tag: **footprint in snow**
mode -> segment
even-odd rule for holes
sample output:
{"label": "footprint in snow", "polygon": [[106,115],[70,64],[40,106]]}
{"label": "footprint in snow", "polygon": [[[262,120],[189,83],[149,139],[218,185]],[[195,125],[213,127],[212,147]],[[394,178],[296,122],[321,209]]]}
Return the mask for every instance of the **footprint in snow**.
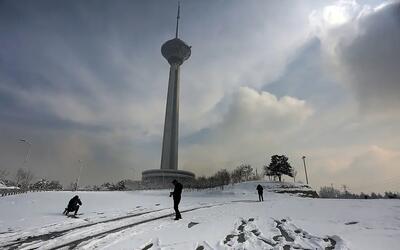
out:
{"label": "footprint in snow", "polygon": [[356,221],[352,221],[350,222],[346,222],[345,225],[351,225],[358,224],[358,222]]}
{"label": "footprint in snow", "polygon": [[161,250],[160,246],[160,242],[158,238],[154,239],[153,239],[145,244],[141,248],[141,250]]}
{"label": "footprint in snow", "polygon": [[279,234],[272,236],[272,239],[264,236],[256,224],[263,223],[259,221],[257,222],[253,217],[248,219],[240,219],[235,224],[235,228],[232,233],[227,235],[221,243],[230,248],[240,249],[243,248],[252,248],[256,249],[263,245],[266,248],[278,248],[286,250],[293,249],[320,249],[331,250],[335,248],[339,242],[342,246],[343,242],[339,236],[333,236],[321,237],[308,234],[307,232],[291,223],[290,219],[274,220],[275,224],[275,228],[279,231]]}

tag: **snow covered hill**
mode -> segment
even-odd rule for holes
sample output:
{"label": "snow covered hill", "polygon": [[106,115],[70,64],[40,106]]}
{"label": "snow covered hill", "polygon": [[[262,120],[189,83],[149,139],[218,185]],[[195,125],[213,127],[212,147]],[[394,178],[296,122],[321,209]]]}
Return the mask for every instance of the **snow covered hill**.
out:
{"label": "snow covered hill", "polygon": [[232,186],[227,186],[226,190],[231,190],[239,192],[253,193],[257,185],[259,184],[263,185],[264,191],[270,192],[281,193],[285,193],[292,194],[301,197],[319,198],[317,192],[310,187],[304,184],[298,183],[287,182],[259,181],[250,181],[236,184]]}
{"label": "snow covered hill", "polygon": [[[281,194],[271,191],[279,191],[283,188],[276,183],[264,182],[265,191],[264,202],[259,202],[255,188],[258,182],[249,182],[227,187],[223,190],[187,191],[183,193],[181,208],[183,220],[173,221],[172,199],[168,196],[170,190],[116,192],[50,192],[30,193],[0,198],[0,248],[35,249],[77,248],[82,249],[199,249],[359,249],[398,249],[398,239],[400,239],[400,200],[338,200],[303,198],[290,194]],[[61,214],[69,199],[77,193],[84,204],[78,212],[82,213],[77,219],[65,217]],[[294,186],[286,188],[293,189],[308,189],[305,187]]]}

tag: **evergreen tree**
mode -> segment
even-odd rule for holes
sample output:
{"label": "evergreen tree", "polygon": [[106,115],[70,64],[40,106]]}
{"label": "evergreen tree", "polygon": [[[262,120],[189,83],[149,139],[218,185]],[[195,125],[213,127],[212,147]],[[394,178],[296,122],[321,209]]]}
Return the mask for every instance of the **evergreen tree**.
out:
{"label": "evergreen tree", "polygon": [[279,179],[279,181],[283,180],[281,179],[282,175],[286,175],[292,177],[293,177],[293,170],[289,162],[288,163],[288,159],[289,158],[284,155],[275,155],[271,156],[271,162],[268,166],[267,169],[269,174],[273,176],[277,176]]}

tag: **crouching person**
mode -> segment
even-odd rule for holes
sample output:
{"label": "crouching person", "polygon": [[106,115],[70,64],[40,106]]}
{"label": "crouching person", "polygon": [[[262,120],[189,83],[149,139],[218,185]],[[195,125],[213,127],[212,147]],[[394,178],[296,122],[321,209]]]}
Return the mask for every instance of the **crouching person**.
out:
{"label": "crouching person", "polygon": [[68,206],[64,211],[63,214],[68,215],[69,212],[74,212],[74,216],[76,216],[79,209],[79,208],[82,204],[81,200],[80,200],[78,195],[76,195],[69,201]]}

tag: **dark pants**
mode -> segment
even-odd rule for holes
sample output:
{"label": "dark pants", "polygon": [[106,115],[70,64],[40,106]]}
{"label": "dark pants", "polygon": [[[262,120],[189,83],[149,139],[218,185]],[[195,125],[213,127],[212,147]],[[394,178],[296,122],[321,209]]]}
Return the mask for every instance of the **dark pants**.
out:
{"label": "dark pants", "polygon": [[259,197],[259,201],[263,201],[263,192],[258,192]]}
{"label": "dark pants", "polygon": [[73,207],[69,207],[64,210],[63,214],[68,215],[69,212],[74,212],[74,215],[76,215],[79,209],[79,205],[77,205]]}
{"label": "dark pants", "polygon": [[180,212],[178,207],[181,199],[181,197],[175,197],[173,198],[174,202],[174,208],[176,216],[175,219],[182,219]]}

